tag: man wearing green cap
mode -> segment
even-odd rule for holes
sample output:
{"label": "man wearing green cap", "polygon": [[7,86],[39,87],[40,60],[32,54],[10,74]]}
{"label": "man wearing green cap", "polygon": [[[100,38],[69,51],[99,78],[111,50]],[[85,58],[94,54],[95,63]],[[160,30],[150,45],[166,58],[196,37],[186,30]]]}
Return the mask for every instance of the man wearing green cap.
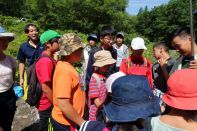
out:
{"label": "man wearing green cap", "polygon": [[56,62],[53,58],[53,54],[59,50],[59,48],[58,39],[62,36],[56,32],[52,30],[48,30],[41,34],[40,39],[42,46],[43,44],[44,50],[36,64],[36,73],[40,84],[42,88],[43,93],[40,100],[38,105],[37,106],[40,118],[39,125],[39,131],[47,131],[48,129],[48,120],[51,114],[52,108],[52,102],[53,104],[52,95],[52,83],[53,73],[55,68]]}

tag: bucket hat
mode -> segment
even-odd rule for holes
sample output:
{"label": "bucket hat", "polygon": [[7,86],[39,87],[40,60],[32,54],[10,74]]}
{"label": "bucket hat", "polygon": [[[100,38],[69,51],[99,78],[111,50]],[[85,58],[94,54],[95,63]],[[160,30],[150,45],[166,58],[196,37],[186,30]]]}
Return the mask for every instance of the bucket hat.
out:
{"label": "bucket hat", "polygon": [[68,34],[64,34],[59,40],[59,44],[61,45],[60,47],[60,51],[58,53],[59,55],[64,56],[69,55],[75,51],[80,48],[83,48],[84,46],[84,45],[81,41],[81,39],[77,34],[73,33],[66,33]]}
{"label": "bucket hat", "polygon": [[98,67],[102,67],[106,65],[110,65],[115,63],[116,61],[116,60],[112,58],[112,56],[110,52],[105,50],[100,50],[102,51],[99,51],[94,54],[95,61],[96,62],[92,65]]}
{"label": "bucket hat", "polygon": [[5,30],[1,25],[0,28],[0,38],[6,37],[7,39],[8,37],[9,42],[13,41],[15,37],[14,33],[10,33],[5,31]]}
{"label": "bucket hat", "polygon": [[164,95],[162,99],[168,105],[175,108],[183,110],[197,110],[197,102],[196,104],[197,98],[197,83],[196,85],[197,80],[196,73],[197,75],[197,70],[195,69],[183,69],[175,72],[171,75],[167,82],[168,86],[168,90]]}
{"label": "bucket hat", "polygon": [[43,32],[40,37],[40,41],[42,45],[45,45],[46,42],[52,39],[57,37],[61,37],[63,35],[61,35],[55,31],[53,30],[48,30],[44,32]]}
{"label": "bucket hat", "polygon": [[145,118],[157,115],[160,113],[160,108],[159,101],[158,97],[154,96],[151,90],[147,79],[145,76],[133,75],[126,75],[116,79],[112,85],[112,99],[110,103],[104,106],[104,112],[111,122],[130,122],[135,121],[140,118],[146,119]]}
{"label": "bucket hat", "polygon": [[112,84],[113,82],[120,77],[127,75],[126,74],[120,71],[118,72],[117,72],[109,76],[106,81],[106,85],[107,91],[111,93],[113,91],[111,90]]}
{"label": "bucket hat", "polygon": [[146,50],[147,49],[145,45],[144,39],[141,38],[141,37],[137,37],[133,39],[132,38],[131,44],[131,48],[132,46],[133,50],[137,50],[142,49]]}
{"label": "bucket hat", "polygon": [[94,40],[97,42],[99,41],[99,40],[96,34],[90,34],[87,39],[87,41]]}

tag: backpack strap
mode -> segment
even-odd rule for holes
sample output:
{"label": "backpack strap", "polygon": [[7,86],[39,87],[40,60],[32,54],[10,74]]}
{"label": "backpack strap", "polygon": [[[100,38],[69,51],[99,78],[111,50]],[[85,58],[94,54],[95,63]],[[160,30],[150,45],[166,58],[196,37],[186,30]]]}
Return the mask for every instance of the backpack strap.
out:
{"label": "backpack strap", "polygon": [[97,74],[93,73],[92,75],[95,79],[97,83],[99,88],[100,88],[101,84],[101,80]]}

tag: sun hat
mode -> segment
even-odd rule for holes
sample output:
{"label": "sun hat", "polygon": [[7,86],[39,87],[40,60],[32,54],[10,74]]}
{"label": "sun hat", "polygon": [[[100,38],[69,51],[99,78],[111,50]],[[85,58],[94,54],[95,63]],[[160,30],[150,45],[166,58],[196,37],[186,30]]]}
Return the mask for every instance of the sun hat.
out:
{"label": "sun hat", "polygon": [[112,92],[111,89],[112,83],[118,78],[126,75],[126,74],[120,71],[118,72],[117,72],[113,74],[108,77],[105,83],[106,85],[107,91],[111,93]]}
{"label": "sun hat", "polygon": [[134,50],[144,49],[145,51],[147,49],[145,45],[144,39],[141,38],[141,37],[138,37],[134,38],[131,42],[131,46],[133,49]]}
{"label": "sun hat", "polygon": [[104,106],[104,112],[111,122],[130,122],[135,121],[140,118],[145,119],[148,117],[157,116],[160,112],[160,108],[159,101],[158,97],[154,96],[151,90],[150,86],[146,77],[145,76],[133,75],[127,75],[119,78],[114,81],[112,85],[112,99],[110,103]]}
{"label": "sun hat", "polygon": [[97,42],[99,41],[99,40],[96,34],[90,34],[87,39],[87,41],[94,40]]}
{"label": "sun hat", "polygon": [[116,35],[116,37],[119,37],[120,36],[124,38],[124,33],[122,32],[118,32]]}
{"label": "sun hat", "polygon": [[197,80],[196,73],[197,75],[197,70],[195,69],[183,69],[175,72],[170,76],[167,82],[168,86],[168,90],[164,95],[162,99],[168,105],[175,108],[183,110],[197,110],[197,102],[196,104],[197,98],[197,83],[196,85]]}
{"label": "sun hat", "polygon": [[46,42],[52,39],[57,37],[61,37],[63,35],[61,35],[55,31],[53,30],[48,30],[44,32],[43,32],[40,37],[41,44],[44,45],[45,45]]}
{"label": "sun hat", "polygon": [[5,30],[1,25],[0,28],[0,38],[6,37],[7,39],[8,37],[9,42],[13,41],[15,37],[14,33],[10,33],[5,31]]}
{"label": "sun hat", "polygon": [[83,48],[84,46],[84,45],[81,41],[81,39],[77,34],[73,33],[66,33],[68,34],[64,34],[59,40],[60,46],[61,44],[60,48],[60,52],[59,50],[58,55],[62,56],[66,56],[69,55],[75,51],[80,48]]}
{"label": "sun hat", "polygon": [[110,65],[115,63],[116,61],[116,60],[112,58],[112,56],[110,52],[105,50],[100,50],[102,51],[99,51],[94,54],[95,61],[96,62],[92,65],[98,67],[102,67],[106,65]]}

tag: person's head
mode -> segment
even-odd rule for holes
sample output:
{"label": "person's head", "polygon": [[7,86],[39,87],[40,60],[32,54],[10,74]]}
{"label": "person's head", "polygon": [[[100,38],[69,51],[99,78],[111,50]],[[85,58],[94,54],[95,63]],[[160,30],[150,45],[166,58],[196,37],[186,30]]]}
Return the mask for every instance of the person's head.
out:
{"label": "person's head", "polygon": [[122,32],[118,32],[116,35],[116,45],[120,47],[120,45],[121,47],[124,41],[124,33]]}
{"label": "person's head", "polygon": [[109,26],[104,26],[106,27],[103,27],[100,33],[100,39],[101,45],[104,49],[108,49],[112,48],[113,42],[114,44],[114,39],[115,31],[113,27]]}
{"label": "person's head", "polygon": [[72,64],[76,63],[80,61],[81,61],[83,53],[82,54],[84,45],[81,41],[81,39],[77,34],[73,33],[67,33],[63,35],[59,40],[60,46],[61,44],[60,51],[59,50],[58,54],[61,58],[62,60],[66,60]]}
{"label": "person's head", "polygon": [[132,53],[135,57],[139,57],[142,56],[142,55],[145,49],[146,50],[147,49],[145,45],[144,39],[141,38],[141,37],[137,37],[133,39],[132,38],[131,45],[131,49]]}
{"label": "person's head", "polygon": [[165,103],[173,109],[176,109],[178,114],[179,111],[183,113],[179,113],[179,114],[183,116],[186,115],[188,119],[188,116],[190,116],[190,119],[194,119],[194,117],[191,117],[191,116],[194,115],[196,120],[197,102],[196,104],[197,98],[197,84],[195,84],[197,80],[196,73],[197,75],[197,70],[193,69],[183,69],[175,72],[170,76],[167,82],[168,88],[168,90],[164,95],[162,99]]}
{"label": "person's head", "polygon": [[101,50],[101,51],[96,52],[94,55],[95,62],[94,62],[93,66],[97,68],[96,70],[98,71],[95,71],[99,73],[103,72],[101,73],[106,73],[111,65],[114,64],[115,64],[116,60],[112,58],[112,56],[110,52],[105,50]]}
{"label": "person's head", "polygon": [[152,116],[157,115],[160,113],[160,109],[159,100],[153,93],[151,89],[147,79],[145,76],[135,75],[127,75],[120,77],[113,82],[112,85],[112,99],[110,103],[106,105],[104,105],[104,111],[107,117],[111,122],[116,123],[125,123],[137,121],[139,119],[145,119]]}
{"label": "person's head", "polygon": [[185,56],[189,56],[193,55],[191,53],[191,46],[192,40],[191,36],[190,29],[189,27],[183,27],[185,28],[181,28],[177,30],[174,34],[172,38],[172,45],[181,55]]}
{"label": "person's head", "polygon": [[96,46],[97,41],[98,43],[98,38],[96,34],[90,34],[87,39],[87,41],[88,41],[90,46],[92,47]]}
{"label": "person's head", "polygon": [[39,35],[38,37],[39,33],[38,35],[39,31],[38,27],[34,24],[30,23],[31,24],[27,24],[24,28],[24,31],[25,33],[28,37],[28,39],[34,42],[37,42],[39,39]]}
{"label": "person's head", "polygon": [[0,51],[3,51],[7,49],[8,45],[8,43],[14,40],[15,36],[13,33],[9,33],[5,31],[5,30],[1,25],[0,28]]}
{"label": "person's head", "polygon": [[159,43],[157,43],[153,45],[153,56],[156,57],[154,58],[158,60],[159,59],[163,57],[163,55],[167,53],[168,55],[169,53],[169,49],[166,44],[167,43],[161,42]]}
{"label": "person's head", "polygon": [[40,41],[42,45],[43,47],[44,45],[45,50],[47,50],[53,53],[57,52],[59,49],[59,45],[58,41],[61,36],[60,34],[53,30],[48,30],[44,32],[43,32],[40,37]]}

